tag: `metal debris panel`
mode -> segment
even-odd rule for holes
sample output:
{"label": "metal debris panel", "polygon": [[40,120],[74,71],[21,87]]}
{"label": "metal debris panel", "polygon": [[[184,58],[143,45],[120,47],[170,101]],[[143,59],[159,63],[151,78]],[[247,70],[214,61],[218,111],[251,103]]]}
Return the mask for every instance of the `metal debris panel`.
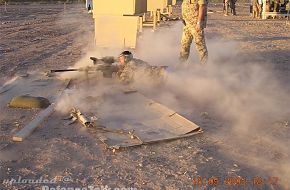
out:
{"label": "metal debris panel", "polygon": [[112,131],[116,130],[133,131],[133,137],[126,133],[115,133],[111,132],[107,133],[102,133],[101,140],[103,142],[110,148],[114,148],[134,146],[154,142],[179,138],[196,134],[201,131],[199,126],[175,112],[175,111],[146,97],[139,92],[131,93],[124,93],[121,91],[110,95],[107,94],[106,103],[105,103],[98,107],[98,123],[103,126]]}

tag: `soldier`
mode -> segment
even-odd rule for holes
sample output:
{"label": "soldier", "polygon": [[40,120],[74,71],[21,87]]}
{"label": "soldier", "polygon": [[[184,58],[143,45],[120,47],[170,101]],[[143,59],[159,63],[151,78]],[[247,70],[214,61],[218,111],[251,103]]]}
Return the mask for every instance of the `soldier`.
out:
{"label": "soldier", "polygon": [[258,18],[259,16],[258,17],[259,13],[258,0],[252,0],[252,8],[253,6],[252,17],[254,18]]}
{"label": "soldier", "polygon": [[223,10],[224,16],[228,16],[229,8],[229,1],[231,0],[224,0],[223,6]]}
{"label": "soldier", "polygon": [[263,0],[258,0],[258,6],[257,4],[258,12],[258,18],[261,19],[262,17],[262,11],[263,9],[262,8]]}
{"label": "soldier", "polygon": [[285,2],[286,6],[287,16],[289,21],[290,9],[290,1],[288,0],[288,3]]}
{"label": "soldier", "polygon": [[230,6],[232,15],[236,16],[234,15],[236,15],[236,10],[235,3],[236,5],[236,0],[230,0]]}
{"label": "soldier", "polygon": [[140,77],[143,76],[147,76],[153,79],[160,79],[164,74],[164,69],[167,67],[161,66],[162,67],[155,66],[151,66],[147,63],[139,59],[137,59],[133,58],[133,54],[129,51],[124,51],[119,55],[118,59],[119,59],[117,75],[121,81],[122,82],[126,84],[133,82],[136,77],[137,74],[139,78]]}
{"label": "soldier", "polygon": [[280,0],[274,0],[273,3],[274,1],[274,5],[273,12],[279,12],[280,8]]}
{"label": "soldier", "polygon": [[224,0],[224,16],[228,16],[229,10],[230,7],[232,15],[236,15],[236,11],[235,6],[236,0]]}
{"label": "soldier", "polygon": [[182,7],[182,15],[184,24],[182,38],[181,42],[180,61],[182,63],[186,61],[188,59],[190,51],[190,47],[192,42],[192,40],[194,40],[197,50],[199,54],[200,62],[204,65],[207,61],[208,57],[208,53],[205,41],[204,32],[204,28],[206,27],[207,15],[207,0],[183,0]]}

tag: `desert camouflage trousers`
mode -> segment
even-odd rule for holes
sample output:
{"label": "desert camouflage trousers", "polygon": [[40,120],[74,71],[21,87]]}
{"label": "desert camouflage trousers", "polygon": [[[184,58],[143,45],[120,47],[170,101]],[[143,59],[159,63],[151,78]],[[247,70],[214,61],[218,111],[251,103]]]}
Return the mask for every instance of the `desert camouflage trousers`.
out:
{"label": "desert camouflage trousers", "polygon": [[201,63],[204,64],[207,62],[208,57],[208,53],[205,41],[204,32],[203,30],[199,31],[200,32],[196,31],[195,27],[191,25],[186,25],[185,27],[184,25],[183,32],[181,42],[180,60],[181,62],[185,62],[188,58],[189,57],[190,49],[193,40],[195,42],[196,48],[198,52],[200,60]]}
{"label": "desert camouflage trousers", "polygon": [[253,18],[261,18],[262,8],[262,4],[261,6],[258,2],[258,0],[253,0],[252,3],[253,9],[253,13],[252,14]]}

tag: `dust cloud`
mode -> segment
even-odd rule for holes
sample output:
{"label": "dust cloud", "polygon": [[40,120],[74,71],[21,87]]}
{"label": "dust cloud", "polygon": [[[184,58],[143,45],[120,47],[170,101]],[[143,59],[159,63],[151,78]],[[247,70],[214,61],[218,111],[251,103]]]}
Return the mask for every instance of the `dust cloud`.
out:
{"label": "dust cloud", "polygon": [[149,60],[156,65],[168,65],[171,67],[167,73],[165,87],[152,89],[144,87],[145,82],[140,83],[139,88],[143,89],[144,93],[155,98],[171,108],[181,111],[184,110],[196,109],[201,112],[205,111],[212,114],[212,117],[223,122],[222,127],[219,127],[214,133],[209,135],[214,137],[227,144],[231,145],[234,151],[230,153],[224,151],[229,157],[233,156],[244,164],[248,164],[261,170],[266,171],[272,176],[276,176],[283,180],[289,179],[290,169],[290,163],[289,159],[290,151],[289,128],[288,124],[289,114],[289,90],[282,85],[275,75],[276,71],[272,68],[273,63],[258,63],[246,61],[239,53],[239,43],[228,41],[221,39],[207,39],[207,43],[209,52],[209,61],[207,65],[199,65],[196,54],[195,47],[191,47],[191,56],[185,65],[178,67],[178,61],[179,43],[181,31],[181,27],[178,22],[173,29],[163,30],[156,34],[149,33],[149,35],[143,37],[137,53],[145,60]]}
{"label": "dust cloud", "polygon": [[[230,144],[234,152],[223,152],[230,157],[235,157],[240,163],[256,167],[272,176],[276,176],[282,179],[287,179],[290,174],[290,151],[289,128],[288,124],[289,114],[289,91],[276,79],[274,70],[271,66],[272,63],[265,64],[246,61],[239,53],[239,43],[218,39],[207,39],[209,54],[209,60],[207,65],[199,65],[195,47],[191,48],[191,58],[182,66],[178,66],[178,61],[182,24],[178,22],[171,27],[160,29],[154,33],[149,30],[145,31],[139,40],[137,49],[133,52],[135,57],[146,61],[152,65],[165,65],[169,66],[166,73],[165,82],[162,86],[151,85],[146,78],[139,79],[133,84],[136,89],[155,100],[160,102],[177,111],[192,110],[199,112],[205,111],[209,113],[211,117],[222,122],[221,126],[212,133],[208,131],[208,135],[220,140],[226,144]],[[61,100],[58,108],[63,111],[74,105],[78,105],[85,110],[86,106],[79,103],[80,98],[88,95],[84,88],[74,92],[73,98],[65,98]],[[84,59],[79,62],[74,66],[81,67],[87,65],[89,56],[97,56],[118,55],[121,49],[107,50],[94,49],[86,55]],[[103,85],[90,92],[101,97],[110,89],[110,85]],[[201,126],[204,130],[207,135],[206,127]]]}

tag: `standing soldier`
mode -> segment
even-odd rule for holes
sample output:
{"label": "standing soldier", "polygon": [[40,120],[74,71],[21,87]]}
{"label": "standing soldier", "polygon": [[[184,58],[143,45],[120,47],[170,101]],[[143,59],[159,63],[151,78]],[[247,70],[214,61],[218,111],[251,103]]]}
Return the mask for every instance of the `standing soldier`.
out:
{"label": "standing soldier", "polygon": [[208,54],[207,48],[206,46],[204,32],[204,28],[206,27],[207,15],[207,0],[183,0],[182,7],[182,15],[184,23],[182,38],[181,43],[180,60],[182,63],[186,61],[188,59],[190,51],[190,47],[193,40],[194,40],[197,50],[199,54],[200,61],[203,65],[207,62]]}
{"label": "standing soldier", "polygon": [[252,17],[254,18],[258,18],[259,13],[258,4],[258,0],[252,0],[252,8],[253,6]]}
{"label": "standing soldier", "polygon": [[273,12],[279,12],[280,8],[280,0],[274,0],[273,3],[274,1],[274,5]]}
{"label": "standing soldier", "polygon": [[224,16],[228,16],[229,10],[229,6],[230,0],[224,0],[223,6],[223,10]]}
{"label": "standing soldier", "polygon": [[236,10],[235,3],[236,5],[236,0],[230,0],[230,6],[232,15],[236,15]]}
{"label": "standing soldier", "polygon": [[289,20],[290,8],[290,1],[288,0],[288,3],[286,3],[286,8],[288,20]]}
{"label": "standing soldier", "polygon": [[253,11],[253,18],[260,18],[261,20],[262,16],[262,2],[263,4],[262,0],[254,0],[252,1]]}
{"label": "standing soldier", "polygon": [[263,0],[258,0],[258,18],[261,19],[262,17],[262,11],[263,9],[262,8]]}
{"label": "standing soldier", "polygon": [[231,11],[232,15],[236,15],[236,11],[235,6],[236,0],[224,0],[223,6],[224,8],[223,7],[224,16],[228,16],[229,10],[230,7]]}

